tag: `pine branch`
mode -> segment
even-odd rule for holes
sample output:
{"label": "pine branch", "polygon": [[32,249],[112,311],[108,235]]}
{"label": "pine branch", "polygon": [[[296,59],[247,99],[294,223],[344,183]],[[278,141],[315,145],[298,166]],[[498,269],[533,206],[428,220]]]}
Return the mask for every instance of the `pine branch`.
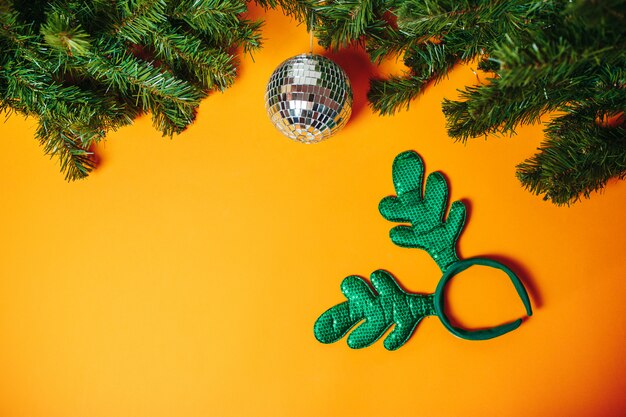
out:
{"label": "pine branch", "polygon": [[130,123],[141,112],[151,112],[154,125],[166,135],[182,132],[193,120],[200,101],[213,88],[224,89],[234,81],[236,61],[232,52],[237,46],[248,52],[260,47],[259,23],[242,18],[240,14],[247,10],[244,0],[92,0],[88,2],[60,0],[0,0],[0,110],[7,112],[15,111],[39,118],[40,126],[37,135],[46,153],[57,156],[68,179],[84,178],[93,167],[88,148],[110,131]]}
{"label": "pine branch", "polygon": [[[546,139],[539,148],[539,153],[518,166],[517,176],[525,188],[538,195],[544,195],[544,199],[560,205],[574,203],[583,197],[589,198],[592,193],[602,189],[611,178],[626,178],[626,128],[623,118],[624,113],[618,113],[618,121],[621,114],[621,122],[616,126],[602,126],[597,120],[593,110],[580,110],[552,119],[546,130]],[[622,108],[626,110],[626,97],[622,97]]]}
{"label": "pine branch", "polygon": [[148,38],[148,42],[154,49],[156,58],[160,59],[177,74],[181,73],[192,77],[207,91],[216,88],[223,90],[232,84],[236,75],[236,69],[231,55],[218,49],[204,46],[202,40],[189,33],[180,33],[174,28],[168,25],[160,30],[151,34]]}
{"label": "pine branch", "polygon": [[[0,103],[0,110],[7,111],[16,110],[28,116],[40,116],[40,126],[37,135],[46,153],[59,158],[62,168],[66,173],[66,178],[71,180],[81,178],[91,170],[92,166],[89,153],[85,150],[102,137],[101,131],[104,126],[124,124],[124,119],[118,117],[125,107],[114,100],[107,100],[75,86],[65,86],[55,81],[45,58],[32,44],[34,37],[28,27],[20,26],[16,14],[7,13],[0,17],[1,33],[10,43],[4,50],[5,65],[0,68],[0,80],[5,80]],[[12,57],[9,48],[14,49]]]}
{"label": "pine branch", "polygon": [[261,48],[262,44],[262,40],[260,32],[263,22],[261,21],[254,21],[247,19],[240,19],[238,25],[235,30],[232,31],[233,36],[230,38],[231,44],[239,44],[243,46],[243,52],[247,54],[251,54]]}
{"label": "pine branch", "polygon": [[170,6],[172,18],[186,22],[193,29],[200,31],[217,40],[225,34],[223,28],[226,27],[230,28],[237,26],[239,22],[238,15],[246,11],[245,3],[239,1],[225,0],[182,0],[177,2],[172,2]]}
{"label": "pine branch", "polygon": [[315,0],[256,0],[256,3],[262,7],[266,8],[281,8],[286,15],[293,17],[302,22],[310,22],[312,10],[315,8],[316,4]]}
{"label": "pine branch", "polygon": [[366,42],[366,49],[373,62],[381,62],[386,57],[392,55],[397,55],[402,53],[406,50],[415,46],[420,43],[417,39],[405,35],[396,28],[390,25],[380,26],[379,30],[368,32]]}
{"label": "pine branch", "polygon": [[102,52],[89,54],[78,62],[94,79],[117,91],[125,97],[133,97],[137,105],[143,110],[153,112],[153,116],[160,118],[157,126],[162,127],[161,131],[166,135],[182,131],[195,118],[195,110],[204,94],[188,82],[178,78],[169,72],[160,69],[145,61],[141,61],[128,53],[119,43],[109,43],[105,40],[100,40],[97,45],[97,49]]}
{"label": "pine branch", "polygon": [[371,81],[367,97],[373,109],[383,115],[390,115],[404,108],[408,109],[410,102],[414,99],[421,93],[424,80],[418,77],[409,75],[407,76],[393,76],[387,79],[375,79]]}
{"label": "pine branch", "polygon": [[[130,118],[124,120],[119,103],[113,100],[104,100],[76,87],[65,87],[51,82],[42,75],[21,67],[6,77],[9,81],[3,94],[4,98],[0,110],[5,111],[12,109],[27,115],[35,115],[39,117],[39,128],[36,135],[44,148],[44,152],[59,159],[62,171],[66,173],[66,179],[73,180],[82,178],[88,174],[94,166],[89,149],[94,143],[102,139],[106,128],[114,128],[131,122]],[[0,78],[4,78],[2,73],[0,70]]]}
{"label": "pine branch", "polygon": [[[572,106],[590,106],[598,114],[609,111],[625,111],[607,103],[614,103],[626,81],[624,74],[626,43],[623,0],[569,2],[562,0],[551,0],[540,2],[524,0],[503,1],[497,0],[408,0],[385,5],[375,1],[357,4],[350,1],[332,1],[309,8],[321,27],[316,30],[324,45],[339,46],[352,42],[364,42],[372,59],[379,60],[390,54],[404,53],[404,61],[411,70],[408,74],[383,80],[373,80],[368,97],[374,110],[382,114],[391,114],[404,107],[419,95],[430,82],[438,82],[458,62],[479,61],[479,68],[493,73],[482,85],[465,88],[459,100],[445,100],[443,106],[450,136],[461,140],[491,134],[512,134],[518,126],[538,122],[543,114],[555,111],[565,111]],[[572,150],[563,143],[549,139],[554,152],[562,161]],[[585,196],[592,187],[576,182],[570,190],[579,190]],[[570,187],[564,176],[551,179],[565,188]],[[381,17],[389,11],[397,18],[397,27],[389,20]],[[580,165],[589,178],[597,177],[590,166]],[[594,133],[596,127],[592,125],[580,131],[585,135]],[[607,174],[618,172],[608,164],[601,169]],[[565,196],[560,201],[573,199],[571,194],[556,192]],[[605,184],[605,176],[601,176],[593,184]]]}
{"label": "pine branch", "polygon": [[124,104],[109,97],[104,98],[74,86],[64,86],[54,81],[46,74],[29,68],[26,62],[16,59],[17,68],[13,69],[7,68],[0,70],[0,77],[7,80],[3,99],[12,107],[28,116],[56,117],[62,120],[70,116],[74,117],[79,116],[88,124],[96,120],[101,121],[97,125],[108,126],[129,123],[130,119],[123,117],[126,110]]}
{"label": "pine branch", "polygon": [[366,34],[367,29],[371,27],[376,21],[378,17],[376,11],[380,9],[376,0],[344,0],[340,1],[330,2],[315,9],[316,13],[324,19],[331,21],[335,24],[325,26],[324,37],[331,40],[330,45],[336,47],[346,45],[358,39]]}
{"label": "pine branch", "polygon": [[[140,59],[130,54],[122,41],[142,42],[165,18],[163,14],[166,4],[162,1],[145,0],[122,5],[124,18],[114,26],[114,32],[120,41],[103,36],[95,40],[95,48],[84,52],[81,57],[67,57],[71,60],[65,63],[75,70],[85,70],[90,77],[126,98],[134,98],[136,103],[141,109],[152,113],[154,126],[168,136],[183,131],[195,117],[195,109],[205,94],[192,85],[168,71],[155,67],[149,62]],[[57,14],[50,17],[62,16],[69,21],[69,11],[57,5]]]}
{"label": "pine branch", "polygon": [[90,49],[90,36],[83,30],[79,24],[73,25],[68,16],[58,13],[53,12],[48,17],[48,19],[41,29],[46,44],[53,48],[63,52],[70,56],[79,55],[84,55]]}
{"label": "pine branch", "polygon": [[561,110],[569,103],[577,103],[592,100],[598,95],[611,94],[622,86],[626,80],[626,65],[619,45],[590,50],[586,49],[579,51],[575,45],[563,39],[540,47],[535,44],[525,47],[518,46],[509,39],[494,54],[493,59],[498,61],[502,67],[498,77],[488,79],[485,84],[475,87],[469,87],[461,92],[461,101],[443,100],[443,111],[447,118],[448,132],[452,138],[463,140],[488,134],[501,134],[514,132],[516,126],[537,123],[542,115],[550,111]]}
{"label": "pine branch", "polygon": [[44,153],[57,157],[60,163],[61,169],[65,174],[65,180],[72,181],[84,178],[92,171],[95,166],[93,158],[93,154],[89,151],[87,146],[81,144],[81,142],[95,142],[100,140],[103,135],[96,138],[97,133],[89,129],[82,129],[77,131],[64,123],[60,123],[55,119],[50,119],[42,116],[39,120],[39,126],[36,135],[44,149]]}
{"label": "pine branch", "polygon": [[403,77],[394,76],[386,80],[372,80],[368,97],[373,109],[383,115],[392,114],[404,107],[408,108],[411,101],[422,92],[425,85],[431,82],[437,82],[447,75],[450,70],[457,62],[457,57],[447,51],[444,44],[436,43],[424,43],[410,49],[405,56],[405,64],[411,68],[411,74]]}
{"label": "pine branch", "polygon": [[120,17],[115,23],[112,28],[112,33],[119,38],[135,43],[139,43],[147,34],[158,30],[162,24],[167,22],[166,12],[167,6],[166,0],[115,0],[117,8],[120,13]]}
{"label": "pine branch", "polygon": [[332,0],[325,2],[320,2],[313,0],[257,0],[258,5],[268,8],[281,8],[285,14],[295,17],[309,28],[313,25],[315,35],[322,46],[337,49],[355,43],[360,43],[368,36],[383,36],[379,33],[385,30],[388,24],[385,15],[397,2],[397,0],[390,1],[376,0]]}
{"label": "pine branch", "polygon": [[246,12],[246,3],[241,0],[181,0],[170,4],[171,14],[172,19],[185,23],[189,29],[199,32],[205,37],[207,44],[217,48],[227,45],[236,44],[242,45],[245,53],[251,53],[261,47],[260,29],[263,23],[242,18],[242,14]]}

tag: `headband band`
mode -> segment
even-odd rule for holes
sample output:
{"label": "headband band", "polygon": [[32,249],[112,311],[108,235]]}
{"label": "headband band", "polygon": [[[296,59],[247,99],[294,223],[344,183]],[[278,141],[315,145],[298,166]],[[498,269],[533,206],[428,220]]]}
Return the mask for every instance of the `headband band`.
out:
{"label": "headband band", "polygon": [[505,265],[492,259],[484,258],[471,258],[458,261],[448,267],[438,284],[434,296],[434,307],[437,315],[444,326],[453,334],[461,338],[469,340],[485,340],[497,337],[516,329],[522,324],[523,319],[518,319],[512,322],[485,329],[475,330],[468,330],[456,327],[452,325],[444,310],[445,302],[444,294],[446,286],[455,275],[475,265],[486,266],[502,270],[507,274],[514,286],[526,310],[527,316],[532,316],[532,309],[527,292],[521,281],[513,271]]}

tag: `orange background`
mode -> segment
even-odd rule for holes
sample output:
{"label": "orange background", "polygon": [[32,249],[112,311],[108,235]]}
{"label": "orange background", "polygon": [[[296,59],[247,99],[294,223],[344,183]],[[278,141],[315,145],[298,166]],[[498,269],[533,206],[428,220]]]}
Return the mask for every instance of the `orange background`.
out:
{"label": "orange background", "polygon": [[[469,67],[460,68],[395,117],[374,116],[364,102],[368,76],[399,70],[396,64],[374,69],[360,51],[344,51],[334,57],[347,68],[355,87],[355,114],[346,129],[326,142],[306,147],[282,137],[269,123],[263,105],[264,86],[273,69],[285,58],[307,50],[307,30],[279,13],[254,10],[253,15],[266,18],[264,50],[242,61],[241,74],[234,87],[203,102],[196,123],[173,140],[162,139],[147,117],[111,135],[97,151],[101,164],[88,180],[67,184],[33,138],[35,121],[14,117],[0,127],[0,415],[4,417],[135,416],[617,416],[626,413],[624,344],[625,336],[624,270],[626,182],[611,181],[605,192],[569,208],[556,207],[523,190],[514,177],[515,164],[533,154],[541,139],[541,126],[521,129],[515,138],[476,140],[465,146],[447,138],[440,103],[444,96],[454,97],[456,89],[476,80]],[[390,270],[411,291],[433,292],[441,273],[425,252],[395,247],[388,238],[389,223],[377,213],[378,200],[392,192],[391,164],[396,154],[410,148],[423,156],[428,172],[440,170],[450,179],[452,199],[463,199],[469,206],[469,220],[459,244],[461,256],[493,256],[515,268],[530,289],[536,314],[516,331],[491,341],[471,342],[453,337],[435,317],[424,320],[411,340],[400,350],[387,353],[381,343],[355,352],[342,341],[326,346],[314,340],[312,325],[321,312],[343,300],[339,285],[347,274],[367,276],[378,267]],[[523,316],[523,307],[503,274],[474,267],[455,278],[448,295],[453,315],[466,326],[487,326]]]}

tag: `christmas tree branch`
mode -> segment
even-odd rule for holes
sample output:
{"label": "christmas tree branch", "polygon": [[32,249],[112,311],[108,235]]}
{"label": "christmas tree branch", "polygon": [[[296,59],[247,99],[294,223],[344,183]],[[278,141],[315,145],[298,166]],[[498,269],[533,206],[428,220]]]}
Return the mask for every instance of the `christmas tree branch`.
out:
{"label": "christmas tree branch", "polygon": [[182,0],[177,2],[172,2],[170,6],[172,19],[183,21],[193,30],[199,31],[207,36],[217,44],[224,42],[228,43],[232,42],[232,35],[231,31],[226,29],[237,28],[240,24],[240,20],[239,15],[246,11],[246,6],[244,2],[233,0]]}
{"label": "christmas tree branch", "polygon": [[43,147],[45,153],[57,157],[60,163],[61,169],[65,174],[65,179],[71,181],[84,178],[92,171],[95,166],[92,153],[82,144],[87,136],[87,142],[95,142],[102,138],[95,138],[96,133],[92,130],[84,129],[77,131],[63,123],[59,123],[57,119],[44,117],[39,118],[39,126],[36,135]]}
{"label": "christmas tree branch", "polygon": [[116,36],[134,43],[139,43],[146,34],[158,30],[161,24],[167,21],[166,13],[167,3],[165,0],[116,0],[115,2],[120,15],[112,27],[112,31]]}
{"label": "christmas tree branch", "polygon": [[98,44],[99,53],[90,53],[77,62],[93,78],[127,97],[133,97],[136,103],[141,109],[155,113],[167,109],[169,110],[158,116],[169,122],[158,124],[163,127],[162,131],[166,136],[182,131],[193,119],[195,115],[195,110],[204,93],[186,81],[176,77],[171,73],[155,67],[150,63],[134,57],[117,43],[109,43],[105,40],[101,40]]}
{"label": "christmas tree branch", "polygon": [[397,76],[384,80],[373,80],[368,95],[372,108],[382,114],[392,114],[404,107],[408,107],[411,101],[422,92],[425,85],[430,82],[436,82],[446,76],[448,72],[457,62],[456,56],[447,52],[444,44],[437,43],[422,43],[411,49],[411,53],[405,54],[405,64],[411,68],[411,74],[404,76]]}
{"label": "christmas tree branch", "polygon": [[[549,124],[546,130],[546,139],[539,148],[539,152],[518,166],[518,177],[524,186],[532,192],[561,205],[576,202],[582,197],[589,198],[592,192],[602,189],[611,178],[618,178],[622,179],[626,177],[626,129],[623,112],[616,115],[616,126],[604,125],[598,121],[594,109],[578,109],[566,115],[554,118]],[[626,99],[622,98],[622,109],[626,107]]]}
{"label": "christmas tree branch", "polygon": [[169,67],[177,73],[189,74],[206,90],[218,89],[223,90],[230,86],[234,81],[236,73],[232,55],[215,48],[208,48],[204,46],[202,40],[189,33],[180,33],[171,27],[167,27],[151,34],[148,39],[149,43],[154,49],[156,58],[163,60]]}
{"label": "christmas tree branch", "polygon": [[250,52],[260,45],[259,22],[253,22],[240,16],[248,9],[244,0],[92,0],[88,2],[57,0],[47,2],[36,0],[0,0],[0,109],[9,112],[14,111],[39,118],[37,135],[46,153],[58,157],[63,171],[69,180],[85,177],[94,166],[89,148],[109,131],[130,123],[138,114],[148,111],[152,113],[153,124],[167,136],[180,132],[193,121],[197,107],[210,90],[227,88],[234,81],[236,61],[232,51],[238,46]]}

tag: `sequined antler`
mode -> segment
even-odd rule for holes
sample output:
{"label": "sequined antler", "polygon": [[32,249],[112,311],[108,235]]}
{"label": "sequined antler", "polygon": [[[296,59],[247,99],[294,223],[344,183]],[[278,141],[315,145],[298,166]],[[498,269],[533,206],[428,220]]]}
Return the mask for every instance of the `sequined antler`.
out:
{"label": "sequined antler", "polygon": [[448,218],[444,220],[445,213],[448,200],[448,187],[445,179],[441,173],[437,172],[431,173],[427,178],[425,190],[422,194],[424,171],[423,162],[417,153],[411,151],[402,153],[396,157],[393,166],[393,180],[397,195],[384,198],[379,205],[380,212],[385,219],[396,222],[410,223],[410,226],[397,226],[390,230],[391,240],[400,247],[419,248],[427,251],[443,272],[450,265],[459,260],[456,251],[456,242],[464,226],[466,211],[464,204],[460,201],[455,201],[451,206]]}
{"label": "sequined antler", "polygon": [[401,289],[391,275],[383,270],[377,270],[370,275],[371,282],[378,293],[377,295],[362,278],[355,276],[350,276],[344,279],[341,285],[341,290],[348,300],[331,308],[321,315],[315,324],[314,331],[318,340],[323,343],[332,343],[338,341],[356,324],[364,320],[349,336],[347,342],[351,348],[361,348],[369,346],[378,340],[395,323],[395,329],[385,338],[384,345],[388,350],[394,350],[400,347],[407,341],[422,318],[435,314],[433,303],[433,294],[410,294]]}
{"label": "sequined antler", "polygon": [[397,155],[393,165],[393,180],[397,195],[384,198],[380,203],[379,211],[388,220],[407,224],[394,227],[389,234],[392,240],[398,246],[425,249],[439,266],[443,273],[436,290],[433,294],[412,294],[404,292],[389,272],[378,270],[371,274],[371,282],[376,292],[361,277],[351,276],[344,279],[341,289],[348,300],[329,309],[319,317],[314,326],[314,335],[321,343],[332,343],[342,338],[356,325],[355,329],[348,337],[348,345],[352,348],[367,347],[379,339],[391,326],[396,325],[383,343],[388,350],[398,349],[407,341],[423,317],[437,315],[444,326],[456,336],[470,340],[484,340],[499,336],[515,329],[522,323],[522,319],[485,329],[467,330],[455,327],[445,314],[443,293],[446,285],[456,274],[474,265],[481,265],[502,270],[508,276],[515,287],[526,309],[528,316],[532,315],[532,310],[526,290],[517,276],[505,265],[491,259],[477,258],[459,260],[456,250],[456,243],[464,226],[466,211],[464,204],[459,201],[452,202],[447,219],[445,215],[448,198],[448,185],[442,174],[436,172],[429,175],[423,192],[424,164],[417,153],[410,151]]}

